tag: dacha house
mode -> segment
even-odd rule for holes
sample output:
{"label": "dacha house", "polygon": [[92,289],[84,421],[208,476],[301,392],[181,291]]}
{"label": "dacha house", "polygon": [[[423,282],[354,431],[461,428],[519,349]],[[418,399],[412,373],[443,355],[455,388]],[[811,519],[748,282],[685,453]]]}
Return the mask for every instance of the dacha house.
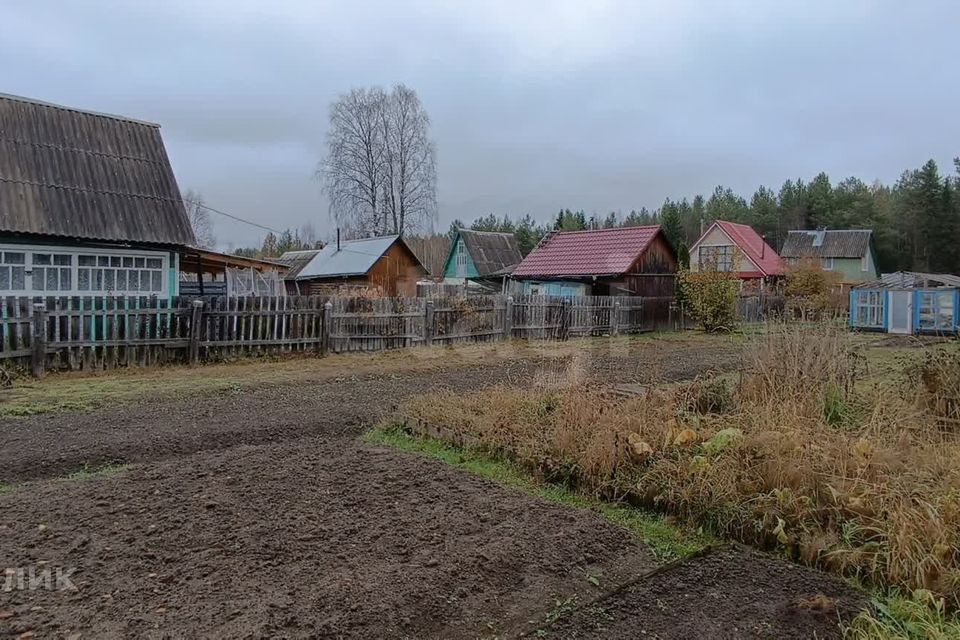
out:
{"label": "dacha house", "polygon": [[0,94],[0,295],[32,296],[145,295],[164,297],[177,295],[180,251],[196,243],[157,124],[125,117],[108,115]]}
{"label": "dacha house", "polygon": [[837,273],[841,284],[856,284],[874,280],[879,278],[872,230],[832,230],[820,229],[815,231],[805,230],[790,231],[780,253],[788,265],[797,265],[807,258],[817,261],[823,270]]}
{"label": "dacha house", "polygon": [[773,248],[750,226],[716,219],[690,248],[690,270],[694,272],[709,270],[714,270],[731,273],[741,280],[744,289],[760,291],[772,288],[784,272],[781,258]]}
{"label": "dacha house", "polygon": [[676,251],[668,241],[660,226],[643,226],[590,230],[549,233],[513,271],[512,275],[521,293],[562,296],[594,295],[603,296],[632,295],[654,297],[672,297],[675,292],[675,279],[678,263]]}
{"label": "dacha house", "polygon": [[503,283],[523,259],[516,236],[512,233],[477,231],[465,229],[458,229],[453,239],[443,270],[444,283],[455,284],[475,285],[486,288],[501,289]]}

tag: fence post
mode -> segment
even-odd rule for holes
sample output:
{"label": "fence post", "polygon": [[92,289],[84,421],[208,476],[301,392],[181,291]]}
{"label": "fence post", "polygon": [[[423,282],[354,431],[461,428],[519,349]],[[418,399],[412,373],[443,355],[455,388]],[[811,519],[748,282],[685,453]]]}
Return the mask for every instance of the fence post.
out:
{"label": "fence post", "polygon": [[325,355],[329,352],[330,344],[330,336],[332,321],[332,303],[328,300],[324,305],[323,310],[321,334],[321,355]]}
{"label": "fence post", "polygon": [[44,303],[35,303],[33,306],[33,315],[31,329],[31,344],[32,354],[31,363],[33,376],[39,378],[44,376],[45,370],[45,361],[47,341],[47,311]]}
{"label": "fence post", "polygon": [[424,342],[426,346],[431,346],[433,342],[434,330],[434,321],[435,317],[434,310],[434,304],[433,300],[429,299],[425,303]]}
{"label": "fence post", "polygon": [[562,313],[561,318],[560,339],[564,341],[568,339],[569,333],[571,309],[570,300],[569,298],[563,298],[561,308]]}
{"label": "fence post", "polygon": [[610,332],[611,336],[618,336],[619,332],[619,326],[620,312],[621,306],[619,301],[615,301],[613,306],[612,313],[610,321]]}
{"label": "fence post", "polygon": [[514,300],[513,296],[507,296],[505,303],[503,326],[503,340],[510,340],[513,336],[513,318]]}
{"label": "fence post", "polygon": [[190,364],[196,364],[199,359],[199,351],[203,308],[205,303],[201,300],[195,300],[192,302],[191,315],[189,353],[189,360]]}

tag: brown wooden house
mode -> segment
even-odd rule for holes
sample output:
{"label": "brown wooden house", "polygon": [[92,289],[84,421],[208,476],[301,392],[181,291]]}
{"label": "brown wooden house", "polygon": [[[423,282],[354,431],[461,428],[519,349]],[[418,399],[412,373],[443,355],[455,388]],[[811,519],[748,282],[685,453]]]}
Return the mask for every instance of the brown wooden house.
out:
{"label": "brown wooden house", "polygon": [[631,295],[653,297],[670,297],[674,296],[675,278],[678,264],[676,252],[666,238],[660,226],[644,226],[551,233],[513,270],[512,278],[520,284],[520,292],[528,294],[571,296],[580,295]]}
{"label": "brown wooden house", "polygon": [[[400,235],[388,236],[332,243],[314,252],[307,262],[288,275],[287,284],[288,293],[296,295],[350,294],[408,297],[416,296],[416,282],[427,276],[427,270]],[[291,256],[292,260],[302,256]]]}

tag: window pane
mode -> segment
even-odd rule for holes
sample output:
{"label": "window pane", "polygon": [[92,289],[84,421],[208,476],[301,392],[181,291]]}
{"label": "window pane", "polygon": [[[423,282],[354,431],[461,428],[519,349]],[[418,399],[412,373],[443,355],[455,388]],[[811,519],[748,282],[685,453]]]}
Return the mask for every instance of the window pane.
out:
{"label": "window pane", "polygon": [[58,270],[51,268],[46,270],[46,290],[51,291],[56,291],[59,289],[58,282]]}
{"label": "window pane", "polygon": [[132,257],[123,257],[122,262],[123,260],[123,267],[129,268],[134,266],[134,262]]}
{"label": "window pane", "polygon": [[128,285],[127,289],[130,291],[139,291],[139,272],[135,270],[130,270],[132,271],[128,271]]}
{"label": "window pane", "polygon": [[60,268],[60,291],[68,291],[72,289],[72,268]]}
{"label": "window pane", "polygon": [[32,275],[32,288],[35,290],[39,290],[41,291],[45,289],[45,269],[41,267],[34,267]]}
{"label": "window pane", "polygon": [[141,257],[138,257],[134,258],[134,265],[139,268],[141,268],[145,266],[145,258]]}
{"label": "window pane", "polygon": [[98,256],[97,260],[98,262],[98,266],[104,267],[110,265],[110,258],[107,256]]}
{"label": "window pane", "polygon": [[82,255],[78,257],[78,262],[80,266],[96,266],[96,256]]}
{"label": "window pane", "polygon": [[25,264],[25,253],[21,252],[5,252],[4,257],[4,262],[8,264]]}
{"label": "window pane", "polygon": [[110,291],[115,290],[115,271],[112,269],[106,269],[104,275],[105,289]]}
{"label": "window pane", "polygon": [[33,265],[50,265],[52,261],[51,254],[43,254],[33,253]]}
{"label": "window pane", "polygon": [[125,291],[127,288],[126,270],[117,270],[116,275],[116,291]]}
{"label": "window pane", "polygon": [[151,272],[146,270],[140,270],[140,291],[150,291],[151,283]]}
{"label": "window pane", "polygon": [[10,289],[10,267],[5,266],[0,268],[0,290],[6,290]]}
{"label": "window pane", "polygon": [[53,256],[54,264],[60,266],[72,266],[72,255],[66,254],[57,254]]}
{"label": "window pane", "polygon": [[103,291],[103,269],[96,269],[92,271],[94,276],[93,286],[93,290],[98,291]]}
{"label": "window pane", "polygon": [[162,258],[146,258],[146,264],[147,268],[156,269],[162,269]]}
{"label": "window pane", "polygon": [[114,267],[118,267],[122,266],[122,258],[119,256],[112,256],[110,259],[110,264]]}
{"label": "window pane", "polygon": [[158,271],[154,271],[152,274],[152,285],[151,290],[157,292],[162,291],[162,272]]}
{"label": "window pane", "polygon": [[25,290],[25,268],[21,266],[11,267],[11,290]]}
{"label": "window pane", "polygon": [[82,291],[88,291],[90,288],[90,269],[86,268],[78,268],[78,289]]}

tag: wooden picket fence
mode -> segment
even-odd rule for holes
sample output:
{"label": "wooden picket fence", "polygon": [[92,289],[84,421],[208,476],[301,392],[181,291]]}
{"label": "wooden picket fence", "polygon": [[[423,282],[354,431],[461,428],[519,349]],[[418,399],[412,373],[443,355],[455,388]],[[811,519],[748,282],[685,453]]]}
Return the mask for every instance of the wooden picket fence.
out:
{"label": "wooden picket fence", "polygon": [[423,345],[497,341],[509,338],[555,340],[571,336],[614,335],[681,326],[670,299],[621,297],[473,296],[440,296],[429,298],[382,298],[295,296],[287,297],[178,297],[171,299],[136,297],[61,297],[0,299],[0,361],[5,367],[28,368],[38,377],[48,370],[106,369],[122,366],[145,366],[169,362],[217,361],[244,356],[308,352],[375,351]]}

